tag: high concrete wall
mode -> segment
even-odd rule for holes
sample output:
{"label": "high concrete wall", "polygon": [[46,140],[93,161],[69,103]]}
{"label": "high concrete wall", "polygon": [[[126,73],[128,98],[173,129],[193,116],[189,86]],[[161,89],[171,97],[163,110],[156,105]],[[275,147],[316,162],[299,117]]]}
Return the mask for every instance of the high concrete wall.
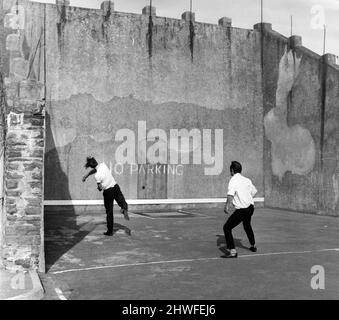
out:
{"label": "high concrete wall", "polygon": [[338,118],[339,114],[339,67],[329,61],[332,57],[328,55],[321,57],[301,46],[301,39],[297,37],[287,39],[267,28],[263,33],[263,79],[265,140],[264,144],[265,206],[302,211],[338,215],[339,201],[338,185],[339,173],[339,126]]}
{"label": "high concrete wall", "polygon": [[[94,183],[82,184],[81,179],[85,172],[83,167],[85,158],[90,153],[110,167],[128,199],[158,198],[211,198],[224,197],[229,176],[229,163],[235,159],[243,163],[246,175],[252,178],[259,191],[258,196],[263,196],[263,119],[260,62],[260,34],[255,31],[193,22],[152,16],[152,22],[149,16],[117,12],[107,6],[100,10],[38,4],[34,3],[30,6],[32,25],[27,28],[27,38],[32,38],[31,43],[37,43],[32,34],[39,38],[41,17],[45,14],[46,28],[47,140],[46,145],[45,200],[61,200],[102,199],[101,194],[97,192]],[[152,129],[162,129],[159,141],[164,143],[165,160],[159,168],[149,165],[152,161],[135,160],[138,165],[125,164],[124,169],[117,165],[116,152],[123,141],[117,141],[116,136],[120,129],[128,129],[134,133],[135,148],[145,140],[137,130],[146,123],[146,134],[156,134]],[[211,132],[211,155],[222,153],[213,174],[207,175],[205,169],[213,166],[206,164],[209,153],[209,144],[202,144],[201,164],[193,164],[191,146],[189,164],[169,164],[171,148],[166,146],[172,129],[185,129],[189,131],[195,128],[198,137]],[[34,73],[37,77],[41,72],[41,65],[34,64]],[[223,130],[221,137],[215,138],[217,128]],[[147,141],[147,150],[155,143]],[[134,155],[134,147],[130,153]]]}

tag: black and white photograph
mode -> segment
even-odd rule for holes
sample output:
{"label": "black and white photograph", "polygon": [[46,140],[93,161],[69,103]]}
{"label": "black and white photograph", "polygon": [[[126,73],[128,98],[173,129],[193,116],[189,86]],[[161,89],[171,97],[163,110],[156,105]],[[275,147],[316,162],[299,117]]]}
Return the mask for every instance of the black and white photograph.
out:
{"label": "black and white photograph", "polygon": [[116,319],[212,318],[235,307],[226,301],[256,301],[339,300],[339,0],[4,0],[0,1],[0,300],[35,300],[44,301],[79,300],[112,301]]}

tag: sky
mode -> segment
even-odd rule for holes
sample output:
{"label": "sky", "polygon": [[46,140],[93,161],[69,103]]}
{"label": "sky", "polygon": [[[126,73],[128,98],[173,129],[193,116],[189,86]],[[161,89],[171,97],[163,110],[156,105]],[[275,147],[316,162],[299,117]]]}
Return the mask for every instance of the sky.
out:
{"label": "sky", "polygon": [[[293,34],[302,36],[304,46],[322,55],[324,50],[324,24],[326,27],[326,40],[325,53],[332,53],[339,57],[339,0],[263,0],[264,8],[263,14],[265,22],[271,23],[274,30],[286,36],[291,36],[291,15],[293,23]],[[260,22],[261,18],[261,12],[260,8],[261,0],[192,0],[196,21],[210,23],[218,23],[219,18],[226,16],[232,18],[232,23],[234,27],[252,29],[254,24]],[[183,12],[189,10],[190,4],[190,0],[152,0],[153,4],[156,8],[157,15],[160,16],[180,19]],[[142,8],[150,3],[149,0],[115,0],[115,10],[122,12],[141,13]],[[93,8],[99,8],[102,0],[70,0],[71,6],[75,6]],[[39,0],[38,2],[56,3],[53,0]]]}

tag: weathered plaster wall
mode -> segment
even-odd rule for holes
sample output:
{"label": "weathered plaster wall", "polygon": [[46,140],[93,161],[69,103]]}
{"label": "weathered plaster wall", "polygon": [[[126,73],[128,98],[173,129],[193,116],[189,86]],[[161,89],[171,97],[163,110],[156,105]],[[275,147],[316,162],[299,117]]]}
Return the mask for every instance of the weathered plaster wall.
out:
{"label": "weathered plaster wall", "polygon": [[271,31],[265,30],[263,41],[263,57],[264,61],[263,78],[265,143],[264,154],[265,192],[265,202],[266,206],[311,212],[338,215],[338,128],[338,85],[339,69],[331,66],[321,57],[298,45],[294,47],[289,40]]}
{"label": "weathered plaster wall", "polygon": [[[260,33],[252,31],[194,22],[194,37],[189,21],[152,17],[153,28],[149,26],[149,16],[51,5],[36,4],[31,5],[31,17],[39,17],[46,11],[47,85],[47,131],[45,185],[46,200],[89,199],[102,199],[93,183],[81,184],[81,178],[85,172],[83,166],[86,155],[91,154],[110,165],[127,198],[197,198],[224,197],[226,190],[226,184],[229,178],[229,162],[236,159],[243,163],[246,175],[250,176],[260,191],[258,196],[263,196],[262,152],[263,146],[262,104],[259,41]],[[137,134],[138,121],[147,121],[147,132],[155,128],[166,130],[167,137],[172,129],[212,129],[212,152],[214,152],[214,129],[223,129],[223,168],[217,175],[205,176],[204,165],[186,165],[177,175],[152,172],[141,168],[139,172],[130,173],[130,167],[126,166],[123,175],[114,171],[116,149],[122,143],[114,141],[115,135],[119,129],[125,128],[133,130]],[[33,34],[39,35],[38,28],[32,24]]]}
{"label": "weathered plaster wall", "polygon": [[321,147],[321,161],[320,182],[319,186],[320,190],[319,212],[324,213],[330,213],[335,215],[339,215],[339,68],[323,64],[322,67],[321,72],[326,74],[326,83],[324,80],[322,88],[323,93],[323,119],[321,123],[322,140]]}

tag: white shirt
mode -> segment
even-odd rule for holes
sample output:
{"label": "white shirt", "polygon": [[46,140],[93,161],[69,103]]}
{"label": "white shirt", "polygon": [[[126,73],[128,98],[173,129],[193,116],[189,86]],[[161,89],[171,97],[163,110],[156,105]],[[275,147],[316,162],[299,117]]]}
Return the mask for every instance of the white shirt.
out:
{"label": "white shirt", "polygon": [[233,204],[236,209],[248,208],[250,205],[254,205],[254,200],[253,198],[257,192],[257,190],[253,184],[251,180],[243,176],[239,173],[236,173],[230,180],[229,182],[227,195],[233,196]]}
{"label": "white shirt", "polygon": [[96,168],[97,171],[94,176],[97,183],[101,183],[102,186],[104,190],[106,190],[110,188],[115,186],[116,182],[109,169],[105,163],[100,163]]}

